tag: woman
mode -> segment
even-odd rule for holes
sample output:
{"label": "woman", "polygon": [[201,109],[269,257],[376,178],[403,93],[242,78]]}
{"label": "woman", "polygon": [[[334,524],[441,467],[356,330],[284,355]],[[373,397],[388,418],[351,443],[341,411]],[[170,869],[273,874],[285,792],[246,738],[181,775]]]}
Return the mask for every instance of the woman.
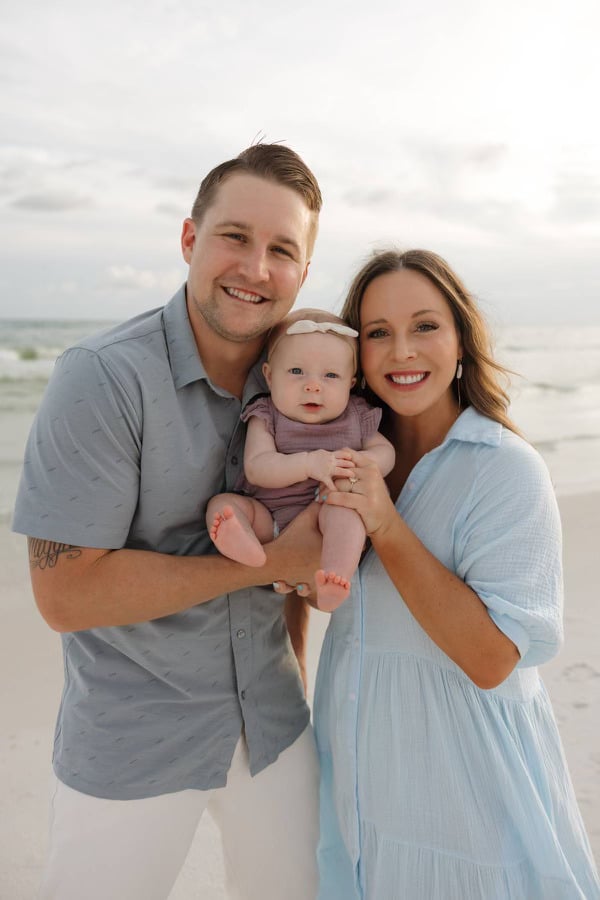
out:
{"label": "woman", "polygon": [[342,315],[360,333],[362,370],[370,398],[384,406],[384,433],[396,448],[396,465],[385,481],[365,453],[353,452],[354,477],[326,496],[326,503],[354,508],[362,516],[371,545],[348,601],[333,614],[323,647],[316,686],[315,721],[322,771],[321,900],[593,900],[600,897],[600,885],[571,785],[548,697],[535,667],[556,654],[561,642],[561,544],[559,515],[547,471],[537,453],[519,435],[507,416],[508,398],[496,379],[504,370],[491,359],[488,335],[474,300],[444,261],[428,251],[378,253],[354,278]]}

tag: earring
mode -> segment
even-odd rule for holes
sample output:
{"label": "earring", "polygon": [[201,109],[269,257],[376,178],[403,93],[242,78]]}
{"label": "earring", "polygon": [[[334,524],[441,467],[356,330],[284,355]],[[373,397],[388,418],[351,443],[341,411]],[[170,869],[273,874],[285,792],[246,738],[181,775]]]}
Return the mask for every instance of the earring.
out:
{"label": "earring", "polygon": [[363,375],[360,381],[360,387],[363,392],[366,388],[366,380],[364,376],[365,375]]}
{"label": "earring", "polygon": [[458,381],[462,378],[463,370],[462,359],[458,359],[457,363],[456,377]]}

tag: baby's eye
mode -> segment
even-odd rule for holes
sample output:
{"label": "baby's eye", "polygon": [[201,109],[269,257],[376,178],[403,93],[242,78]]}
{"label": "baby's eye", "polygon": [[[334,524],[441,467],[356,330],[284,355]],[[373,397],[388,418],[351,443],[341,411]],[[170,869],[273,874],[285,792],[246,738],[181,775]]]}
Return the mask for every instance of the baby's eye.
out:
{"label": "baby's eye", "polygon": [[299,367],[293,367],[288,370],[289,374],[296,375],[301,375],[303,370]]}
{"label": "baby's eye", "polygon": [[333,372],[329,372],[324,376],[327,378],[336,379],[339,377],[337,373]]}

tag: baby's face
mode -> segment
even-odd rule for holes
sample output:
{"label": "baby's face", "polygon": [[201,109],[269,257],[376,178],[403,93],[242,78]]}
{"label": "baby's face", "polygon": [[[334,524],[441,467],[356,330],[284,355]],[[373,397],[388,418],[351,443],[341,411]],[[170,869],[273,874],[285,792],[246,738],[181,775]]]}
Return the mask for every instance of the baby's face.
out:
{"label": "baby's face", "polygon": [[348,342],[333,334],[311,333],[284,336],[276,346],[269,362],[264,364],[263,369],[275,407],[291,420],[307,423],[326,423],[340,416],[347,406],[350,391],[355,382],[354,373],[354,353]]}

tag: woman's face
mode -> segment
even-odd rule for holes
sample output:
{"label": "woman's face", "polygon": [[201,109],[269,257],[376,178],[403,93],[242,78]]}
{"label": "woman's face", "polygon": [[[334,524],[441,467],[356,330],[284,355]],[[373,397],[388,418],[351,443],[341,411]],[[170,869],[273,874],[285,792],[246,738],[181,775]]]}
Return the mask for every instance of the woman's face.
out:
{"label": "woman's face", "polygon": [[451,387],[462,350],[451,309],[442,293],[422,274],[413,270],[404,269],[380,276],[370,283],[363,295],[360,312],[360,342],[362,370],[371,390],[396,413],[403,416],[417,416],[427,413],[456,415],[457,405]]}

